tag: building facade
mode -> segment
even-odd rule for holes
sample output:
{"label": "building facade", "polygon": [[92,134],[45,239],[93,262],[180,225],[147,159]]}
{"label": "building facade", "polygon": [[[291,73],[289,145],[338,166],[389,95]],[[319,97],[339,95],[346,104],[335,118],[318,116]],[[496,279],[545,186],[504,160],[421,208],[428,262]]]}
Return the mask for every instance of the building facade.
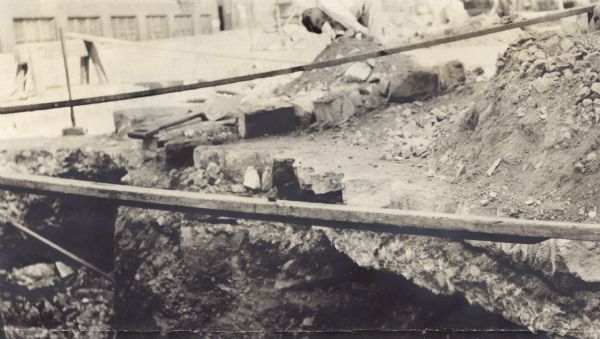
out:
{"label": "building facade", "polygon": [[10,52],[16,44],[58,40],[60,27],[66,32],[72,32],[110,37],[118,39],[134,40],[158,39],[211,33],[220,28],[218,0],[105,0],[97,1],[75,0],[0,0],[0,52]]}

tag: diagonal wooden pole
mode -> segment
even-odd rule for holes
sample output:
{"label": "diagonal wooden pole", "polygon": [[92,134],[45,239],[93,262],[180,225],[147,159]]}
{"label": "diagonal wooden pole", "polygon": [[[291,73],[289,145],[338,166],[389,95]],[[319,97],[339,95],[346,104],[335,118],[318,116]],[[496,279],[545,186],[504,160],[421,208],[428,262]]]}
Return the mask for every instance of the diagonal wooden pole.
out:
{"label": "diagonal wooden pole", "polygon": [[68,98],[70,110],[70,115],[72,127],[76,127],[76,123],[75,119],[74,108],[72,102],[72,95],[70,78],[66,50],[63,32],[62,28],[59,28],[60,37],[62,54],[63,59],[67,85],[68,93]]}
{"label": "diagonal wooden pole", "polygon": [[90,263],[76,255],[70,252],[57,244],[49,240],[35,232],[11,218],[7,216],[2,216],[5,220],[7,224],[11,225],[20,231],[58,252],[75,261],[85,267],[86,267],[111,281],[114,281],[111,275],[105,272],[96,266]]}

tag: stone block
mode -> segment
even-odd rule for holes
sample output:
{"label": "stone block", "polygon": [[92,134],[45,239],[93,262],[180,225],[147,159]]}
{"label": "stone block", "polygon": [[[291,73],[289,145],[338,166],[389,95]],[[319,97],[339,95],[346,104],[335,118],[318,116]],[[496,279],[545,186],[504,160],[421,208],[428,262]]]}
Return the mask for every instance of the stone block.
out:
{"label": "stone block", "polygon": [[390,78],[385,91],[388,102],[401,103],[407,103],[420,100],[424,100],[436,96],[440,93],[440,88],[439,77],[436,73],[425,71],[410,71],[408,72],[397,72]]}
{"label": "stone block", "polygon": [[229,95],[219,94],[215,93],[215,94],[208,98],[203,106],[206,115],[209,120],[213,121],[217,121],[234,118],[238,116],[241,113],[239,108],[242,100],[242,97],[238,95]]}
{"label": "stone block", "polygon": [[268,135],[274,135],[288,133],[296,129],[296,113],[294,106],[287,104],[282,104],[280,105],[260,108],[251,112],[241,114],[238,120],[238,131],[240,136],[244,138],[253,138]]}
{"label": "stone block", "polygon": [[315,117],[317,123],[335,126],[346,121],[355,115],[358,110],[358,106],[362,104],[362,100],[358,91],[359,90],[350,90],[348,91],[341,91],[328,96],[315,102]]}
{"label": "stone block", "polygon": [[466,75],[465,70],[463,63],[457,60],[454,60],[440,66],[436,66],[435,68],[439,76],[440,84],[442,90],[448,89],[465,83],[466,79]]}
{"label": "stone block", "polygon": [[364,62],[359,62],[351,65],[346,71],[343,76],[344,80],[347,82],[365,82],[370,77],[372,71],[372,67],[368,64]]}
{"label": "stone block", "polygon": [[298,127],[307,127],[312,124],[315,120],[315,102],[324,96],[324,93],[319,91],[311,92],[295,98],[291,103],[294,107],[296,118],[296,120]]}

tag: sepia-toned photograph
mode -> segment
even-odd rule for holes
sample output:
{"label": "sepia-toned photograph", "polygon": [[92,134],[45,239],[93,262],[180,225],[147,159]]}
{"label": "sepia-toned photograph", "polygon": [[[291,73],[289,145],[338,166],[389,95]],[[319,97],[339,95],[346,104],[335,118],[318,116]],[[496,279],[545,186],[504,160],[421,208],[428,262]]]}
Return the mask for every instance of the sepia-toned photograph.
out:
{"label": "sepia-toned photograph", "polygon": [[0,339],[53,338],[455,338],[494,339],[513,338],[600,339],[600,0],[0,0]]}

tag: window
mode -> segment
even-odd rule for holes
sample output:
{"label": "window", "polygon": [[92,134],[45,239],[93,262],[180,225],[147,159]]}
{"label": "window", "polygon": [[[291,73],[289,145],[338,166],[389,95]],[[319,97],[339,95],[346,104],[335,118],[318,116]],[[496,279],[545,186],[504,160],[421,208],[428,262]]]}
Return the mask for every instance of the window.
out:
{"label": "window", "polygon": [[54,18],[15,18],[13,21],[15,36],[15,43],[25,43],[57,40],[58,36],[55,24]]}
{"label": "window", "polygon": [[212,18],[210,14],[201,14],[200,17],[200,23],[201,33],[204,34],[208,34],[212,33]]}
{"label": "window", "polygon": [[173,37],[188,36],[193,35],[193,21],[191,15],[176,15],[174,18],[174,22]]}
{"label": "window", "polygon": [[138,24],[137,17],[133,16],[116,16],[111,18],[113,34],[114,37],[118,39],[131,40],[139,40],[139,29]]}
{"label": "window", "polygon": [[161,15],[153,15],[151,16],[147,16],[147,20],[148,34],[149,39],[163,39],[169,37],[169,33],[168,20],[167,16]]}
{"label": "window", "polygon": [[68,31],[73,32],[84,34],[94,35],[101,36],[102,34],[102,28],[101,21],[99,17],[68,17]]}

